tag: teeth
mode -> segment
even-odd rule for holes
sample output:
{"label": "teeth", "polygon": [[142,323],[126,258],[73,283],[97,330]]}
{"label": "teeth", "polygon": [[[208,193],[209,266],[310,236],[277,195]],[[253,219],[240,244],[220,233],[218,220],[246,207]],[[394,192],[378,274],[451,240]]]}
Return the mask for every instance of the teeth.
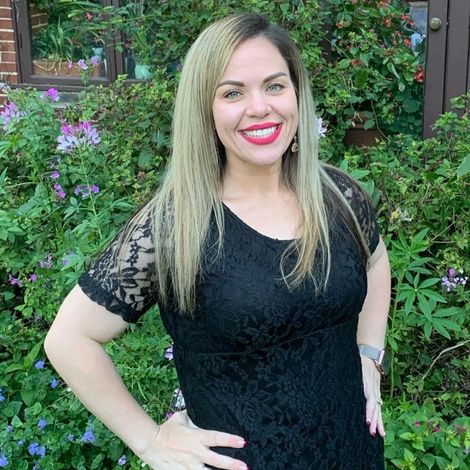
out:
{"label": "teeth", "polygon": [[272,127],[258,130],[250,131],[243,131],[244,134],[250,137],[266,137],[271,135],[276,131],[277,127],[278,126],[274,126]]}

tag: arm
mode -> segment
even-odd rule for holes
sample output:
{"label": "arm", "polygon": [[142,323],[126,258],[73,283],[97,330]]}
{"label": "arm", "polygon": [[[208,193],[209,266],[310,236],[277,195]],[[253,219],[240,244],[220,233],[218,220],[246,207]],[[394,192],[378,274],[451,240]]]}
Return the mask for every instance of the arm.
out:
{"label": "arm", "polygon": [[88,298],[77,284],[72,290],[61,305],[57,316],[45,340],[45,351],[52,364],[86,407],[117,435],[138,455],[144,451],[158,435],[159,427],[145,412],[130,394],[102,345],[121,334],[128,325],[122,318],[108,311]]}
{"label": "arm", "polygon": [[367,274],[367,283],[368,287],[367,294],[362,310],[360,314],[357,335],[357,340],[358,344],[363,343],[380,348],[384,348],[384,343],[390,303],[391,289],[391,282],[390,267],[386,248],[381,238],[379,243],[370,260],[370,268]]}
{"label": "arm", "polygon": [[[384,347],[385,336],[391,295],[391,280],[390,267],[386,247],[381,239],[370,260],[370,268],[367,274],[368,291],[359,318],[357,334],[357,342],[371,345],[380,348]],[[386,436],[382,420],[381,409],[378,402],[380,398],[380,381],[381,377],[372,360],[361,356],[364,390],[367,402],[366,407],[366,421],[369,427],[369,431],[374,437],[378,431],[381,436]]]}
{"label": "arm", "polygon": [[50,361],[85,406],[130,447],[132,451],[153,469],[170,470],[177,468],[194,468],[188,465],[198,465],[199,469],[205,463],[224,469],[235,470],[247,470],[246,465],[241,461],[213,452],[210,447],[244,447],[245,443],[241,437],[217,431],[200,429],[192,423],[185,412],[176,413],[168,420],[159,426],[147,414],[127,390],[114,365],[105,351],[102,345],[121,334],[128,325],[120,316],[110,312],[90,299],[77,284],[61,305],[57,316],[45,339],[45,351]]}

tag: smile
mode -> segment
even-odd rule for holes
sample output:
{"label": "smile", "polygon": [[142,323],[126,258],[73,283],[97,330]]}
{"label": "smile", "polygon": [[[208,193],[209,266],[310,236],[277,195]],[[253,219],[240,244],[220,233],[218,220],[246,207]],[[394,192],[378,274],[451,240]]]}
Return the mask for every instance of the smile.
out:
{"label": "smile", "polygon": [[251,126],[250,128],[240,131],[240,135],[246,140],[251,143],[257,145],[263,145],[271,143],[275,141],[278,137],[280,133],[282,128],[282,124],[275,124],[268,127]]}

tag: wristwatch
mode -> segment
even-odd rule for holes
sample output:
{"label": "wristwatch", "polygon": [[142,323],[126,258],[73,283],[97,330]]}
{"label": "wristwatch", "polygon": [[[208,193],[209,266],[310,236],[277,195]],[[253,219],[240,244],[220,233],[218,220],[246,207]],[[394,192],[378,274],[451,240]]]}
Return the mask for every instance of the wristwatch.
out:
{"label": "wristwatch", "polygon": [[384,349],[377,348],[366,344],[358,344],[359,353],[363,356],[367,357],[373,360],[378,371],[383,375],[387,375],[390,367],[390,360],[388,352]]}

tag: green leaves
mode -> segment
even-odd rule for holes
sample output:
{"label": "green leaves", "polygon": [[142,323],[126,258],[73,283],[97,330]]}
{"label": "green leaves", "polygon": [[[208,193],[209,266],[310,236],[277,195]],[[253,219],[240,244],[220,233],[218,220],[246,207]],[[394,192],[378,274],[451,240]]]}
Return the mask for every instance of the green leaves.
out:
{"label": "green leaves", "polygon": [[468,154],[464,159],[460,165],[457,170],[457,176],[460,178],[470,173],[470,154]]}

